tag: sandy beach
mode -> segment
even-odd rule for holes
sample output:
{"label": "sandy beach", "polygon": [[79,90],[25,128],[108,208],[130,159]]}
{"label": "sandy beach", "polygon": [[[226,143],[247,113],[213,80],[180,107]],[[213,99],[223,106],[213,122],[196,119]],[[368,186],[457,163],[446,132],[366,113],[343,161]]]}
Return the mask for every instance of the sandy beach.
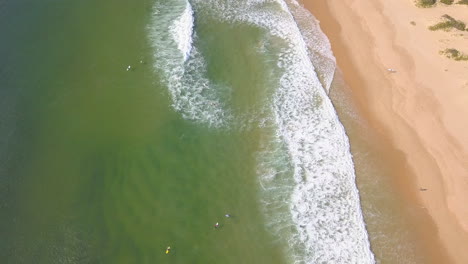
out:
{"label": "sandy beach", "polygon": [[[305,0],[304,5],[320,20],[322,29],[329,38],[340,69],[346,82],[350,86],[356,103],[374,129],[395,148],[403,153],[406,160],[399,164],[404,175],[411,175],[414,184],[400,186],[402,194],[406,194],[408,198],[415,197],[434,222],[434,228],[427,228],[426,232],[434,233],[440,242],[434,241],[433,245],[440,243],[448,255],[445,263],[468,263],[468,208],[465,204],[468,200],[468,131],[468,61],[455,61],[439,53],[448,48],[454,48],[465,54],[468,54],[468,32],[456,30],[444,31],[432,31],[427,28],[441,21],[441,16],[447,14],[456,19],[468,23],[468,6],[455,4],[448,6],[440,3],[431,8],[418,8],[413,1],[402,0],[392,1],[365,1],[343,0],[339,1]],[[404,176],[394,175],[397,180]],[[409,179],[400,179],[403,183]]]}

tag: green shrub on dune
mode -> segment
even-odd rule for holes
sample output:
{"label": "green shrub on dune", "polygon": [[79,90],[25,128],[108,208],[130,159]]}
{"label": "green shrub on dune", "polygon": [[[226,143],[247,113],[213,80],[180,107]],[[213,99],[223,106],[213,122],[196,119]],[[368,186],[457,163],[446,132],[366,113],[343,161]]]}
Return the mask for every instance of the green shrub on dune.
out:
{"label": "green shrub on dune", "polygon": [[468,61],[468,55],[464,54],[456,49],[451,48],[447,48],[446,50],[440,51],[440,53],[445,55],[449,58],[453,59],[457,61]]}
{"label": "green shrub on dune", "polygon": [[454,28],[458,30],[464,31],[466,27],[465,23],[459,20],[457,20],[450,16],[446,14],[441,17],[446,20],[442,22],[440,22],[428,28],[433,31],[438,30],[448,30]]}
{"label": "green shrub on dune", "polygon": [[417,6],[419,7],[428,8],[426,7],[431,7],[436,4],[436,0],[418,0],[417,2]]}
{"label": "green shrub on dune", "polygon": [[[424,8],[427,8],[435,6],[437,2],[437,0],[416,0],[416,6]],[[440,2],[446,5],[450,5],[454,4],[455,0],[440,0]],[[468,0],[460,0],[455,4],[468,5]]]}

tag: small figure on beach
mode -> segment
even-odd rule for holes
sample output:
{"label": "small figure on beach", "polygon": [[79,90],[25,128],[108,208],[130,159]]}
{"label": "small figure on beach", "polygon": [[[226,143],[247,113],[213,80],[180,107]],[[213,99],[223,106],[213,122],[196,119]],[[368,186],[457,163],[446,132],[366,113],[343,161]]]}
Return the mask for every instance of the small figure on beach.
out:
{"label": "small figure on beach", "polygon": [[396,70],[391,68],[389,68],[386,70],[392,73],[396,73]]}
{"label": "small figure on beach", "polygon": [[219,228],[220,226],[218,222],[215,222],[217,223],[213,226],[216,228]]}
{"label": "small figure on beach", "polygon": [[427,189],[425,188],[421,188],[418,190],[423,191],[427,191]]}
{"label": "small figure on beach", "polygon": [[225,214],[226,219],[227,218],[230,218],[232,216],[229,214]]}
{"label": "small figure on beach", "polygon": [[170,253],[171,249],[171,248],[169,245],[166,249],[165,253],[168,254]]}
{"label": "small figure on beach", "polygon": [[132,70],[130,69],[132,68],[131,65],[128,65],[126,69],[126,71]]}

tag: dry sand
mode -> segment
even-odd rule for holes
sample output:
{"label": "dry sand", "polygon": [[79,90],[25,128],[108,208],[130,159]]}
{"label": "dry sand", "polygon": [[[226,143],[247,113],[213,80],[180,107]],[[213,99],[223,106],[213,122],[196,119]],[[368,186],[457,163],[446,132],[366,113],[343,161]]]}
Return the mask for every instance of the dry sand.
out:
{"label": "dry sand", "polygon": [[[468,24],[468,6],[460,5],[447,6],[442,4],[432,8],[417,8],[412,0],[380,0],[368,1],[346,0],[304,0],[304,4],[321,22],[322,28],[329,37],[339,66],[347,83],[353,91],[355,100],[374,129],[389,139],[391,144],[404,153],[407,161],[401,164],[402,170],[411,171],[416,185],[406,186],[404,191],[417,196],[435,223],[436,228],[426,231],[436,233],[449,256],[445,263],[468,263],[468,65],[468,61],[455,61],[440,55],[438,51],[454,47],[468,55],[468,31],[430,31],[427,27],[441,21],[441,15],[447,14]],[[387,71],[393,68],[396,72]]]}

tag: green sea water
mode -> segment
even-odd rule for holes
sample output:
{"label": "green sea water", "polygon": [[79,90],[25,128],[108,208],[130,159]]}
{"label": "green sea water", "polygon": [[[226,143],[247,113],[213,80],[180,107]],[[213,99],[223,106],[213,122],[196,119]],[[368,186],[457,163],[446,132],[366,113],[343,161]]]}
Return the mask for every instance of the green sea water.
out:
{"label": "green sea water", "polygon": [[[244,131],[213,129],[182,118],[171,106],[171,99],[152,66],[153,54],[147,35],[147,29],[154,3],[148,0],[116,1],[27,0],[11,1],[1,2],[0,81],[1,108],[0,129],[0,257],[2,263],[285,263],[284,245],[268,232],[258,199],[258,188],[254,155],[258,149],[258,130]],[[257,80],[258,74],[245,75],[243,70],[232,71],[229,78],[224,78],[228,72],[211,70],[210,74],[235,82],[240,85]],[[234,104],[238,107],[248,105],[256,97],[244,90],[235,95]],[[248,41],[255,32],[242,35],[240,31],[234,36],[243,43],[231,54],[222,55],[236,57],[242,63],[235,53],[248,48]],[[168,245],[173,249],[168,256],[163,252]],[[222,225],[218,230],[212,227],[217,221]],[[233,218],[224,218],[225,213],[233,214]],[[126,71],[127,65],[132,65],[132,71]]]}
{"label": "green sea water", "polygon": [[[408,223],[416,209],[399,200],[388,182],[393,173],[373,145],[379,145],[357,114],[349,109],[352,96],[343,92],[346,86],[336,77],[331,97],[351,139],[362,203],[355,188],[354,171],[347,140],[323,86],[314,79],[316,71],[324,84],[333,79],[334,61],[311,19],[291,1],[191,0],[194,14],[186,13],[188,1],[180,0],[82,0],[3,0],[0,7],[0,263],[374,263],[374,254],[378,263],[430,263],[419,248],[421,243]],[[181,62],[183,45],[186,36],[193,36],[189,58]],[[360,206],[363,210],[372,247],[370,252]],[[171,254],[165,255],[166,246],[172,246]],[[308,57],[315,52],[326,55]]]}

